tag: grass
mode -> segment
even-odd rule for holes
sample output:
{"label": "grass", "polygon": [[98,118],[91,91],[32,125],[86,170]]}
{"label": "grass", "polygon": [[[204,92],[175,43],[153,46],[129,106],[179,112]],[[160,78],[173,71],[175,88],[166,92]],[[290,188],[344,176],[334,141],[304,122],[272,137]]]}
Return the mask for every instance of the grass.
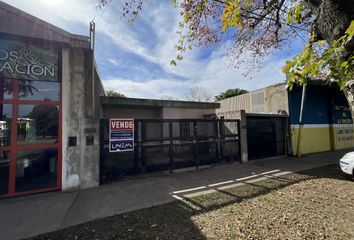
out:
{"label": "grass", "polygon": [[184,197],[182,201],[176,201],[168,204],[109,217],[78,225],[62,230],[33,237],[31,240],[53,239],[173,239],[325,239],[354,239],[354,183],[350,181],[342,174],[337,166],[329,166],[268,179],[208,194],[190,198]]}

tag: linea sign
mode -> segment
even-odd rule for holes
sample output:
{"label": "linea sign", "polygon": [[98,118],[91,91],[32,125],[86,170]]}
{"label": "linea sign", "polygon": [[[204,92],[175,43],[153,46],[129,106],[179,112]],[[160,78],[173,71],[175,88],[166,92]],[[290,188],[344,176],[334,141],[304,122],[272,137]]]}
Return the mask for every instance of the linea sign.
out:
{"label": "linea sign", "polygon": [[109,152],[116,152],[133,151],[134,149],[134,119],[110,119],[109,122]]}
{"label": "linea sign", "polygon": [[43,81],[58,81],[58,49],[52,47],[35,45],[28,43],[12,40],[4,39],[0,39],[0,78],[6,78],[19,79]]}

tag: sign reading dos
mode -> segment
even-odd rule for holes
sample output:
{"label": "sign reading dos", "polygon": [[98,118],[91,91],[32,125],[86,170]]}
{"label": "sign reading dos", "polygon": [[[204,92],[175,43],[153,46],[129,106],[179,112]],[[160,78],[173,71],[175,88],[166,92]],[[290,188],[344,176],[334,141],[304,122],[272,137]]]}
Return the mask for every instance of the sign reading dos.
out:
{"label": "sign reading dos", "polygon": [[18,41],[4,39],[0,39],[0,78],[6,78],[30,80],[45,81],[58,81],[58,49],[51,47],[33,45],[31,44]]}
{"label": "sign reading dos", "polygon": [[113,152],[132,151],[134,150],[134,120],[132,119],[110,119],[109,122],[109,152]]}

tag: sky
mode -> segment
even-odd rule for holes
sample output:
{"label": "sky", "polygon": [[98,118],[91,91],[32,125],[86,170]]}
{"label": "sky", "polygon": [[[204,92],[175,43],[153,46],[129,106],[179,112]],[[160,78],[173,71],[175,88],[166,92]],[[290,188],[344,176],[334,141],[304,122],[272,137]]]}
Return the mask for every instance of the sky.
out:
{"label": "sky", "polygon": [[291,58],[303,47],[304,43],[301,39],[294,39],[291,48],[278,50],[265,58],[261,67],[248,76],[244,76],[246,65],[241,65],[236,68],[232,67],[229,60],[225,55],[232,41],[228,40],[219,45],[208,48],[204,47],[196,48],[186,53],[183,61],[172,67],[169,62],[177,56],[175,48],[178,38],[176,33],[180,19],[178,10],[173,7],[170,0],[146,0],[142,10],[134,24],[129,24],[122,14],[122,2],[118,0],[109,1],[107,8],[102,9],[96,8],[98,0],[2,0],[7,3],[26,12],[74,34],[89,35],[89,22],[94,19],[96,23],[96,38],[95,55],[103,85],[106,90],[113,90],[124,94],[129,97],[159,99],[163,96],[170,96],[183,100],[189,88],[196,86],[204,87],[214,96],[230,88],[242,88],[250,91],[262,88],[277,83],[284,82],[285,76],[281,70],[286,60]]}

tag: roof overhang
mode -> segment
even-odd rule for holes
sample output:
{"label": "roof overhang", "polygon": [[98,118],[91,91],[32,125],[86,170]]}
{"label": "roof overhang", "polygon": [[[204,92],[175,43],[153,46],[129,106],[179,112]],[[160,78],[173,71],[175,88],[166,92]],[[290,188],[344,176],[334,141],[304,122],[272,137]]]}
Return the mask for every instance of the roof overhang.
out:
{"label": "roof overhang", "polygon": [[107,107],[130,108],[144,108],[157,109],[165,107],[174,108],[185,108],[206,109],[215,109],[220,107],[220,103],[200,102],[184,101],[168,100],[146,99],[135,98],[131,98],[113,97],[101,96],[100,100],[103,107]]}
{"label": "roof overhang", "polygon": [[42,20],[27,13],[10,5],[0,1],[0,22],[3,24],[0,24],[0,33],[9,34],[20,36],[44,40],[56,42],[63,44],[69,45],[70,47],[83,48],[89,49],[90,47],[89,37],[80,35],[72,34],[47,22]]}

